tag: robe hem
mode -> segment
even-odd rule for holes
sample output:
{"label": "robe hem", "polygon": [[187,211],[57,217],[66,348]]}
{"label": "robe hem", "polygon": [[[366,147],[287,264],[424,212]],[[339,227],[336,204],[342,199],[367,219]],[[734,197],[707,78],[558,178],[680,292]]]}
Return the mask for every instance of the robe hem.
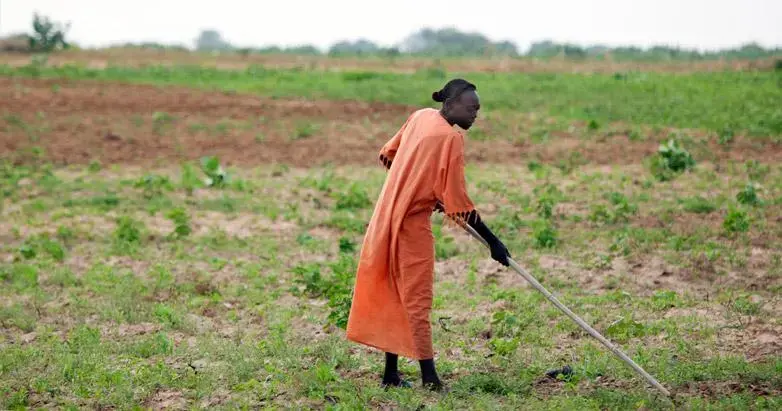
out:
{"label": "robe hem", "polygon": [[429,359],[435,357],[428,357],[413,354],[409,352],[404,352],[396,349],[392,349],[388,347],[384,347],[371,343],[348,336],[347,339],[353,342],[357,343],[386,352],[393,353],[403,357],[415,360],[424,360]]}

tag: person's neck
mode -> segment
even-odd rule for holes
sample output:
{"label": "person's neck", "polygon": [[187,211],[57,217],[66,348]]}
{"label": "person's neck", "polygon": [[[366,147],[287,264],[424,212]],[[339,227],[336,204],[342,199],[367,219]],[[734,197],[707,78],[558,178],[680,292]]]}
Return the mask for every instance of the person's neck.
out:
{"label": "person's neck", "polygon": [[438,111],[439,113],[447,123],[451,126],[453,126],[455,123],[449,119],[447,115],[444,113],[442,109]]}

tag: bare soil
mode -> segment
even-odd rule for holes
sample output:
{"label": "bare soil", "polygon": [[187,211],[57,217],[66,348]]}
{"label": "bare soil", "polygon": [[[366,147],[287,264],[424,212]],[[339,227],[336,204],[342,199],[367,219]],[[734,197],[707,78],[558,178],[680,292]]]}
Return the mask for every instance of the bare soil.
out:
{"label": "bare soil", "polygon": [[[0,78],[0,111],[4,116],[4,126],[0,130],[0,145],[3,155],[20,162],[32,161],[31,148],[41,147],[44,158],[57,164],[87,164],[95,160],[105,164],[164,165],[172,161],[195,160],[207,155],[216,155],[227,165],[260,166],[279,163],[300,167],[340,164],[372,165],[376,163],[377,151],[416,107],[392,104],[349,101],[313,101],[294,99],[273,99],[251,95],[228,94],[183,88],[80,81]],[[532,158],[555,164],[577,151],[584,161],[601,165],[640,163],[657,149],[656,141],[631,141],[624,135],[607,136],[600,141],[588,140],[559,131],[555,139],[544,144],[501,140],[485,141],[470,141],[466,150],[467,161],[475,163],[516,163]],[[782,157],[782,145],[770,142],[762,144],[738,137],[731,150],[712,150],[718,159],[771,161]]]}

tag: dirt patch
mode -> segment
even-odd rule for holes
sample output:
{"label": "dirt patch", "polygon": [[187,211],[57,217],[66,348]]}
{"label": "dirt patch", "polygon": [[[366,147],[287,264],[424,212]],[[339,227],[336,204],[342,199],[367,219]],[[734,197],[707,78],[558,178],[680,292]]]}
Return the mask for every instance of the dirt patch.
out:
{"label": "dirt patch", "polygon": [[756,396],[779,396],[782,392],[782,388],[773,386],[771,382],[763,382],[750,384],[734,381],[701,381],[699,382],[687,382],[675,389],[676,395],[706,397],[714,398],[719,397],[724,397],[740,393],[749,393]]}
{"label": "dirt patch", "polygon": [[[315,341],[319,341],[327,337],[327,329],[324,329],[323,325],[310,321],[308,319],[301,317],[295,317],[291,319],[289,328],[296,337],[304,341],[312,342]],[[315,306],[325,306],[326,302],[325,300],[310,300],[309,303]],[[331,331],[334,331],[333,327]]]}
{"label": "dirt patch", "polygon": [[150,398],[145,403],[146,406],[156,410],[182,410],[187,409],[187,401],[182,392],[167,390],[157,392]]}
{"label": "dirt patch", "polygon": [[[779,395],[782,391],[779,387],[773,386],[771,382],[747,383],[736,381],[701,381],[697,382],[688,382],[676,387],[667,387],[675,397],[690,397],[694,396],[714,398],[725,397],[735,394],[744,393],[749,393],[753,395]],[[579,382],[576,389],[581,394],[599,389],[607,389],[619,391],[631,391],[636,390],[645,382],[632,380],[620,380],[607,376],[599,376],[592,380],[583,380]],[[536,392],[545,397],[560,395],[569,390],[565,385],[565,381],[558,381],[547,377],[543,377],[533,383]]]}
{"label": "dirt patch", "polygon": [[150,334],[156,332],[162,328],[160,324],[148,323],[141,323],[137,324],[120,324],[116,332],[117,336],[122,337],[135,336],[139,335]]}
{"label": "dirt patch", "polygon": [[782,325],[777,325],[756,321],[744,327],[739,325],[725,326],[720,328],[717,335],[718,345],[719,351],[723,353],[741,353],[751,362],[761,361],[782,355]]}
{"label": "dirt patch", "polygon": [[298,226],[294,223],[283,221],[271,221],[261,216],[255,214],[243,213],[231,215],[218,212],[204,212],[197,215],[193,216],[192,221],[195,235],[203,235],[207,234],[212,230],[224,231],[228,236],[242,239],[270,232],[277,233],[286,233],[295,230]]}
{"label": "dirt patch", "polygon": [[[310,166],[333,161],[341,163],[374,163],[380,141],[388,138],[414,108],[405,106],[379,103],[314,101],[291,99],[283,100],[170,87],[164,88],[142,85],[114,84],[87,81],[14,79],[0,78],[0,112],[11,113],[22,126],[10,126],[0,133],[0,146],[7,153],[34,146],[41,146],[50,160],[59,164],[84,164],[97,159],[104,163],[155,164],[170,160],[196,160],[205,155],[218,155],[225,164],[260,165],[279,162],[297,166]],[[29,138],[19,138],[27,132]],[[60,88],[52,92],[54,84]]]}
{"label": "dirt patch", "polygon": [[231,395],[229,391],[220,389],[216,391],[210,396],[206,398],[199,403],[200,407],[207,409],[218,406],[222,405],[230,399]]}

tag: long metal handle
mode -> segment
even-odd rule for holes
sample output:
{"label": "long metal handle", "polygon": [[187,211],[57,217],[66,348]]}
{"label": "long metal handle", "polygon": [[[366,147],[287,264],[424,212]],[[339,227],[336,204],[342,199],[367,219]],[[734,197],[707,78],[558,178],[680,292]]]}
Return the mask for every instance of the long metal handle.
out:
{"label": "long metal handle", "polygon": [[[660,391],[667,397],[671,397],[670,392],[664,387],[660,383],[614,345],[565,306],[554,296],[533,277],[509,257],[509,265],[530,283],[533,287],[539,291],[558,308],[566,314],[582,328],[608,348],[612,352],[646,379],[649,383]],[[474,237],[480,241],[484,246],[489,247],[488,242],[470,226],[466,224],[459,224],[464,228]]]}

